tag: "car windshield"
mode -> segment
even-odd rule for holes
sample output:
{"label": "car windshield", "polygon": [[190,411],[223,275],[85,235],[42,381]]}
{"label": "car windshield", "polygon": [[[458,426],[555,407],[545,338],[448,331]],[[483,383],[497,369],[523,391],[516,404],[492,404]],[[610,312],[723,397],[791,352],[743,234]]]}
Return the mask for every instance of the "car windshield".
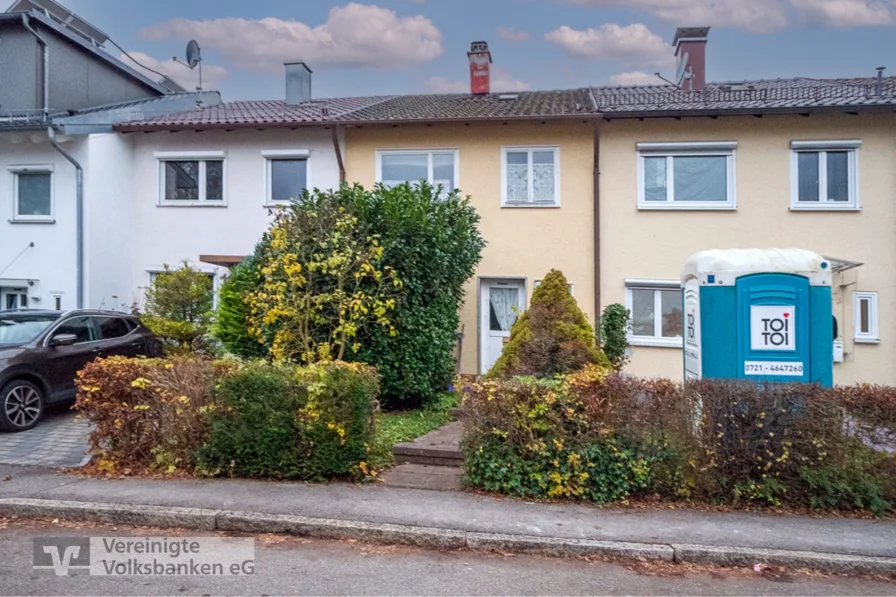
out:
{"label": "car windshield", "polygon": [[6,314],[0,313],[0,346],[29,342],[38,336],[59,318],[55,315],[45,314],[41,315],[20,313],[14,314]]}

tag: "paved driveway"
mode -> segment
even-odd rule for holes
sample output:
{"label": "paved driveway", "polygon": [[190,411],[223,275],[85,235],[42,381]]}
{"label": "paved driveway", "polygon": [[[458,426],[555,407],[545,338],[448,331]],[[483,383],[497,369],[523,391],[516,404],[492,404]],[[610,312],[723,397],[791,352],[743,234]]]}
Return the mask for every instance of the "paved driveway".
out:
{"label": "paved driveway", "polygon": [[28,431],[16,433],[0,433],[0,464],[58,467],[76,467],[87,463],[87,455],[89,427],[86,421],[75,421],[75,413],[67,406],[49,408],[37,426]]}

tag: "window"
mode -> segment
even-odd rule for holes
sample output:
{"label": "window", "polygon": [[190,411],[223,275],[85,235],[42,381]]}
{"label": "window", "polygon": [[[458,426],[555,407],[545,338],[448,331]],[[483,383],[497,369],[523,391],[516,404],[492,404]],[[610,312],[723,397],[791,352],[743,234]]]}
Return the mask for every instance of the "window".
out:
{"label": "window", "polygon": [[124,319],[116,317],[97,317],[96,319],[99,329],[101,339],[113,339],[122,337],[126,335],[131,331],[128,325]]}
{"label": "window", "polygon": [[708,142],[704,143],[641,143],[637,144],[638,156],[638,209],[734,209],[736,205],[735,178],[735,152],[737,144],[733,142]]}
{"label": "window", "polygon": [[160,205],[179,205],[192,206],[197,205],[224,206],[224,152],[188,152],[180,153],[156,152],[156,156],[160,161]]}
{"label": "window", "polygon": [[53,191],[52,166],[23,166],[10,168],[10,172],[12,176],[13,198],[13,221],[26,222],[53,222]]}
{"label": "window", "polygon": [[80,317],[69,319],[64,322],[53,332],[52,336],[54,337],[64,334],[71,334],[77,336],[76,344],[90,342],[96,340],[94,328],[90,317]]}
{"label": "window", "polygon": [[632,323],[629,340],[633,345],[682,347],[682,296],[679,283],[668,281],[626,281],[627,291],[627,307],[631,313]]}
{"label": "window", "polygon": [[306,150],[273,150],[262,152],[262,156],[266,158],[266,205],[282,204],[297,200],[302,197],[305,190],[311,188],[309,181],[309,159],[310,152]]}
{"label": "window", "polygon": [[860,343],[879,343],[878,326],[878,296],[876,292],[854,292],[854,299],[855,331],[855,342]]}
{"label": "window", "polygon": [[441,196],[446,196],[458,187],[458,164],[459,154],[457,150],[407,151],[390,151],[377,151],[377,181],[390,188],[406,182],[416,182],[424,180],[436,187],[442,186]]}
{"label": "window", "polygon": [[816,210],[853,210],[859,208],[857,186],[858,151],[861,141],[794,141],[790,144],[792,149],[791,164],[792,178],[791,201],[791,209]]}
{"label": "window", "polygon": [[559,166],[559,147],[527,148],[505,147],[502,151],[502,205],[509,207],[555,207],[560,205]]}

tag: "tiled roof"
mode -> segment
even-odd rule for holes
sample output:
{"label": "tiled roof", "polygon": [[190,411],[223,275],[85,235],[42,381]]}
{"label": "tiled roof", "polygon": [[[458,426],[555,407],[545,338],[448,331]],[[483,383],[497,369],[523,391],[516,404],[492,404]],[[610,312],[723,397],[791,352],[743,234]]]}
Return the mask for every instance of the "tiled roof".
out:
{"label": "tiled roof", "polygon": [[421,122],[561,118],[603,115],[607,117],[646,117],[667,115],[760,113],[780,111],[794,112],[827,108],[846,109],[879,106],[896,106],[896,77],[884,78],[882,93],[877,93],[876,80],[872,78],[837,79],[811,79],[805,78],[711,83],[702,91],[686,91],[670,85],[586,88],[554,91],[534,91],[481,95],[461,94],[388,96],[321,99],[306,104],[290,105],[282,101],[237,101],[192,110],[137,119],[117,126],[117,130],[147,130],[186,127],[231,127],[265,125],[359,124],[385,122]]}
{"label": "tiled roof", "polygon": [[883,79],[882,94],[877,94],[876,78],[830,79],[815,79],[803,78],[711,83],[702,91],[686,91],[670,85],[614,87],[593,87],[598,112],[605,115],[659,115],[665,113],[703,113],[770,112],[778,110],[797,111],[801,109],[828,108],[855,108],[871,106],[896,106],[896,76]]}

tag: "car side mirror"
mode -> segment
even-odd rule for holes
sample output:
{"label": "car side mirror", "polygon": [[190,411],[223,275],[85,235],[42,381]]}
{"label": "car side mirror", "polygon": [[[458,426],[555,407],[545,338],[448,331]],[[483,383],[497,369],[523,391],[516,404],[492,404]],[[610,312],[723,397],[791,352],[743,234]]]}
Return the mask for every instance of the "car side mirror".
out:
{"label": "car side mirror", "polygon": [[74,334],[59,334],[50,339],[49,345],[53,347],[62,346],[69,346],[75,344],[79,338]]}

